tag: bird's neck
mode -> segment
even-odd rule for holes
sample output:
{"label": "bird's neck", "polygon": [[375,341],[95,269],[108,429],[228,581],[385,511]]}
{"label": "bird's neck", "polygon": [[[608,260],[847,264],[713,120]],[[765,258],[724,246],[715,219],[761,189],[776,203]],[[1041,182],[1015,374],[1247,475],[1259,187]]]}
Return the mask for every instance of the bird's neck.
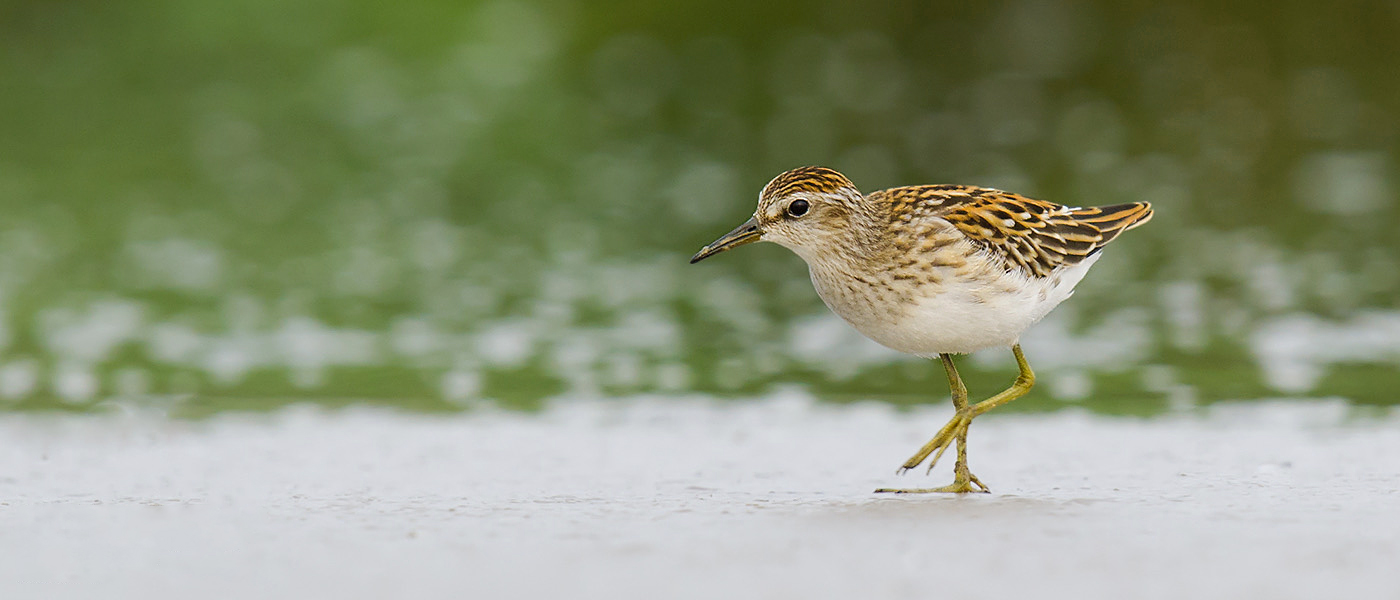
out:
{"label": "bird's neck", "polygon": [[823,239],[821,244],[806,248],[792,248],[813,270],[834,275],[863,276],[876,274],[883,271],[881,259],[887,252],[886,229],[876,226],[872,216],[852,211],[847,226]]}

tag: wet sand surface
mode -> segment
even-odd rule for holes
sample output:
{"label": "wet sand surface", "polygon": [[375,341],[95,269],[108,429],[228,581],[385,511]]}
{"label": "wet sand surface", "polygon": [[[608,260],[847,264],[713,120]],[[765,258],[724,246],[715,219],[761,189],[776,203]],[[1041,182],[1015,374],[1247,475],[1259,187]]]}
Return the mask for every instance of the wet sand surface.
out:
{"label": "wet sand surface", "polygon": [[821,406],[794,392],[755,401],[730,403],[676,398],[561,402],[537,415],[485,410],[450,416],[425,416],[366,409],[330,412],[307,408],[190,422],[122,411],[98,416],[6,415],[0,421],[0,598],[294,598],[710,598],[981,597],[1291,598],[1400,596],[1400,418],[1392,414],[1359,416],[1339,402],[1274,402],[1227,405],[1154,419],[1114,418],[1069,411],[1046,415],[994,414],[979,419],[971,431],[971,468],[995,493],[965,496],[871,494],[877,486],[939,486],[950,480],[951,455],[931,474],[894,475],[895,468],[951,414],[944,406],[901,413],[883,405]]}

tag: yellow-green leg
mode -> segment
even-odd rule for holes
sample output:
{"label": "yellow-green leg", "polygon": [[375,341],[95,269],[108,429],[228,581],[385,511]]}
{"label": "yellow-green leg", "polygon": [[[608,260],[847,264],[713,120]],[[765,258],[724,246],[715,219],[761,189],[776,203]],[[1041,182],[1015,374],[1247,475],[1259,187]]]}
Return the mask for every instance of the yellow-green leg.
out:
{"label": "yellow-green leg", "polygon": [[1026,394],[1034,384],[1035,378],[1018,343],[1011,348],[1018,364],[1019,375],[1011,387],[986,400],[970,405],[967,401],[967,391],[949,354],[939,355],[948,376],[955,412],[954,417],[927,443],[900,468],[898,473],[902,474],[920,465],[924,460],[933,455],[928,467],[931,471],[948,447],[956,440],[958,455],[954,470],[955,480],[951,485],[935,488],[923,488],[905,489],[885,488],[877,489],[876,493],[928,493],[939,492],[950,493],[985,492],[990,491],[967,468],[966,447],[967,432],[971,422],[976,417]]}

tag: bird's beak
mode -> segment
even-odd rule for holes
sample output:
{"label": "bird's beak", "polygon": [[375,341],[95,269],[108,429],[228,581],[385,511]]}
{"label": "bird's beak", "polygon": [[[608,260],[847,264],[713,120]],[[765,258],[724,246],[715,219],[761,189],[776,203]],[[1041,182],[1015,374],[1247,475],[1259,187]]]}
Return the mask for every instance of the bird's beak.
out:
{"label": "bird's beak", "polygon": [[705,246],[691,258],[690,263],[693,264],[713,255],[735,247],[761,240],[762,232],[759,228],[757,218],[753,217],[744,223],[713,242]]}

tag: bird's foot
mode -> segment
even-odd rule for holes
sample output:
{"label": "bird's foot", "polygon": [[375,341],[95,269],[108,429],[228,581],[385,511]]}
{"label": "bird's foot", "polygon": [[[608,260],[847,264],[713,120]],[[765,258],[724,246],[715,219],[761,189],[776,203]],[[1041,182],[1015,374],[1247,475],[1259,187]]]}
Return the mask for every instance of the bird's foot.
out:
{"label": "bird's foot", "polygon": [[954,416],[938,433],[901,467],[898,473],[903,474],[919,465],[932,454],[927,470],[931,471],[946,450],[956,441],[958,445],[958,458],[954,468],[954,482],[946,486],[935,488],[885,488],[877,489],[875,493],[954,493],[989,492],[989,489],[967,468],[966,449],[967,432],[974,415],[969,407],[961,407]]}
{"label": "bird's foot", "polygon": [[965,464],[960,464],[955,467],[955,479],[952,484],[936,488],[877,488],[874,493],[892,493],[901,494],[924,493],[989,493],[990,491],[976,476],[972,474]]}
{"label": "bird's foot", "polygon": [[966,440],[967,431],[973,417],[971,410],[965,408],[959,410],[949,422],[927,443],[901,466],[897,473],[902,475],[915,468],[932,454],[933,458],[929,463],[926,472],[930,472],[947,449],[957,440]]}

